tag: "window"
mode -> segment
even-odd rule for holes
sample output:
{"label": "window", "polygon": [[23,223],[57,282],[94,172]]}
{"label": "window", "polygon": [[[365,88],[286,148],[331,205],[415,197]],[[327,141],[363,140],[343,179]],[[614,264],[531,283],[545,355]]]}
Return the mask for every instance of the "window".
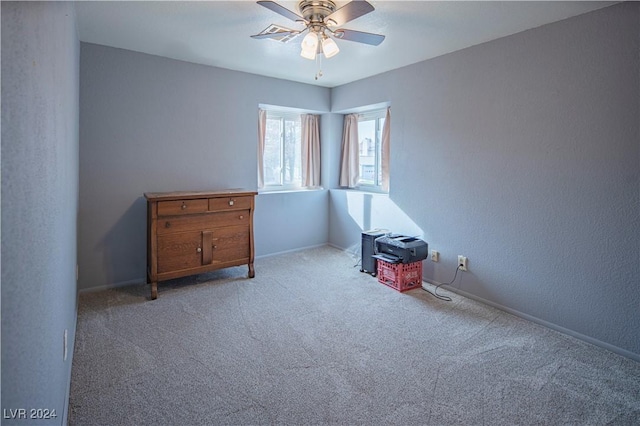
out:
{"label": "window", "polygon": [[382,135],[386,114],[386,110],[378,110],[360,114],[358,118],[359,160],[359,174],[358,187],[382,187]]}
{"label": "window", "polygon": [[264,161],[264,186],[276,189],[296,188],[301,187],[302,178],[301,155],[301,123],[300,114],[271,110],[266,111],[266,120],[263,163]]}
{"label": "window", "polygon": [[362,113],[349,113],[344,116],[342,148],[340,168],[339,183],[340,187],[359,188],[366,191],[385,192],[389,191],[390,136],[391,132],[390,106],[382,110],[377,109]]}
{"label": "window", "polygon": [[298,110],[286,109],[268,109],[258,108],[258,188],[270,191],[304,188],[309,189],[320,188],[320,177],[321,160],[320,155],[320,116]]}

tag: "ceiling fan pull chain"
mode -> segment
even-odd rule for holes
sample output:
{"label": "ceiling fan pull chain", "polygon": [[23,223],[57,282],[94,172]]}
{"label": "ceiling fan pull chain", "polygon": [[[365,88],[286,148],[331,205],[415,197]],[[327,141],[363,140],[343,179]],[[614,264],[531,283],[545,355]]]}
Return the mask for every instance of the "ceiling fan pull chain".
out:
{"label": "ceiling fan pull chain", "polygon": [[324,56],[320,53],[319,52],[316,56],[316,63],[318,71],[317,72],[315,76],[315,80],[318,80],[323,75],[322,70],[322,56]]}

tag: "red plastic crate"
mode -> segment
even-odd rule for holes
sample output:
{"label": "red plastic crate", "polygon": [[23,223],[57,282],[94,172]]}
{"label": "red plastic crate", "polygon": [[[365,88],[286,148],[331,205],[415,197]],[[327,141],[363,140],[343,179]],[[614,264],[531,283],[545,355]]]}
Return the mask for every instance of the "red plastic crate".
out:
{"label": "red plastic crate", "polygon": [[377,262],[377,273],[378,281],[398,291],[402,292],[422,287],[422,262],[420,261],[406,264],[394,264],[378,259]]}

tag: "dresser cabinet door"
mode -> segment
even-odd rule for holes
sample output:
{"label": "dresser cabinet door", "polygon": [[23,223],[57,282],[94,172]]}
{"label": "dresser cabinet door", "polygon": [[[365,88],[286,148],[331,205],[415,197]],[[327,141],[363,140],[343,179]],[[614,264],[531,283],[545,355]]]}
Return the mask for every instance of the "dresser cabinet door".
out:
{"label": "dresser cabinet door", "polygon": [[158,273],[168,272],[198,267],[202,265],[202,232],[186,232],[161,235],[158,236],[157,253],[157,261]]}
{"label": "dresser cabinet door", "polygon": [[243,259],[249,259],[250,255],[250,230],[248,226],[228,226],[230,227],[214,229],[209,232],[211,243],[211,256],[207,255],[208,244],[205,244],[203,258],[203,264],[205,259],[211,259],[211,263],[222,263],[231,261],[235,261]]}
{"label": "dresser cabinet door", "polygon": [[212,264],[229,262],[250,258],[250,229],[246,226],[232,226],[224,228],[217,228],[200,232],[182,232],[162,235],[158,235],[158,273],[162,273],[198,267]]}

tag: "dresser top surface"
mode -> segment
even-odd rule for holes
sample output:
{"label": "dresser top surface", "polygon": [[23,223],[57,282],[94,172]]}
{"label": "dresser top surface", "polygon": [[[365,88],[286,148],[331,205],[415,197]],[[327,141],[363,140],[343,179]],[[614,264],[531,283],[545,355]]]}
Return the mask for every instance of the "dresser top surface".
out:
{"label": "dresser top surface", "polygon": [[144,193],[145,198],[149,201],[161,201],[176,200],[190,198],[209,198],[235,196],[252,196],[257,195],[257,191],[242,189],[225,189],[227,190],[205,191],[184,191],[162,192],[152,192]]}

